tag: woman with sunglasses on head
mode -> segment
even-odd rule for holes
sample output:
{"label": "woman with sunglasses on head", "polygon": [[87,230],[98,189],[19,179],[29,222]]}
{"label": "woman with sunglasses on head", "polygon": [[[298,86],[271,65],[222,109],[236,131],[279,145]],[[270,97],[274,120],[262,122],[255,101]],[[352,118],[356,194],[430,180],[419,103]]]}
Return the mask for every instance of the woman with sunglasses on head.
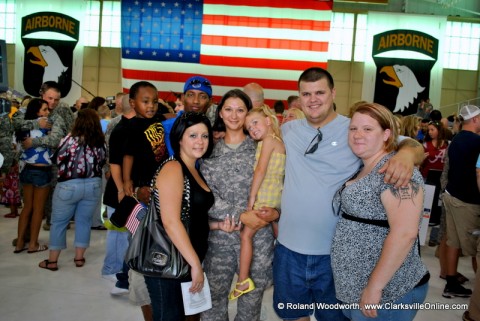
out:
{"label": "woman with sunglasses on head", "polygon": [[[252,109],[252,103],[249,97],[242,91],[238,89],[228,91],[223,97],[217,109],[214,130],[225,132],[225,136],[217,142],[210,158],[204,160],[201,166],[201,170],[213,192],[215,197],[215,203],[209,211],[210,226],[209,245],[204,263],[204,267],[210,286],[213,308],[202,313],[202,321],[228,320],[228,297],[235,274],[238,270],[238,265],[240,253],[240,223],[248,203],[250,187],[252,182],[256,148],[254,141],[248,136],[244,129],[245,122],[248,111]],[[253,239],[253,254],[250,270],[250,276],[254,283],[256,288],[252,291],[238,298],[236,321],[247,321],[258,320],[260,316],[263,293],[267,286],[271,284],[272,274],[273,245],[274,237],[271,228],[261,228],[256,233]],[[277,217],[265,220],[264,226],[270,221]]]}
{"label": "woman with sunglasses on head", "polygon": [[[423,180],[418,170],[414,169],[413,175],[406,187],[397,187],[384,181],[384,175],[377,171],[396,154],[397,136],[392,113],[381,105],[367,103],[358,107],[353,115],[349,126],[348,143],[353,153],[361,159],[363,165],[355,175],[347,181],[337,193],[333,201],[339,205],[341,217],[337,224],[331,252],[332,264],[337,298],[344,303],[352,304],[350,309],[345,308],[343,312],[347,318],[354,321],[365,320],[413,320],[419,308],[402,309],[397,308],[402,304],[423,303],[427,293],[429,274],[419,255],[418,232],[422,216],[424,195]],[[383,308],[370,306],[383,303]]]}
{"label": "woman with sunglasses on head", "polygon": [[[150,197],[154,198],[157,212],[166,231],[172,242],[190,266],[190,274],[183,279],[167,279],[145,276],[145,280],[151,300],[154,321],[177,321],[185,319],[181,287],[181,282],[193,281],[189,292],[196,293],[201,291],[204,285],[204,276],[202,264],[208,245],[207,240],[209,232],[208,217],[208,211],[214,202],[213,194],[202,174],[198,171],[196,164],[199,159],[209,155],[213,147],[213,136],[209,120],[203,113],[187,112],[176,119],[170,133],[170,138],[174,155],[161,164],[154,177],[155,183]],[[187,207],[182,204],[185,199],[189,200],[189,210],[185,212]],[[189,190],[185,187],[189,185]]]}

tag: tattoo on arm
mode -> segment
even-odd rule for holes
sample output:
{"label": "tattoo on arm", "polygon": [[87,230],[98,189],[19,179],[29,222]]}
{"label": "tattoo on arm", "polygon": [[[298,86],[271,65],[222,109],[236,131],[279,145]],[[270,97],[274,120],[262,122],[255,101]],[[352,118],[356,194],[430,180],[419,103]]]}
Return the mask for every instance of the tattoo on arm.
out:
{"label": "tattoo on arm", "polygon": [[410,182],[407,187],[404,187],[396,188],[392,185],[391,187],[390,185],[390,191],[392,192],[393,196],[399,200],[399,205],[402,200],[411,200],[414,204],[414,199],[417,194],[418,194],[420,190],[420,186],[416,183]]}

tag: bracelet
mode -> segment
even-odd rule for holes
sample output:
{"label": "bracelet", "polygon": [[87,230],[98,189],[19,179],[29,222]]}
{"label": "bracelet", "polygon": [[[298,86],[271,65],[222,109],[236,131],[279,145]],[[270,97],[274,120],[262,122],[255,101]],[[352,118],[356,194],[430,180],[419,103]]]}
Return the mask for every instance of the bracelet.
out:
{"label": "bracelet", "polygon": [[273,221],[273,222],[278,223],[280,219],[281,214],[281,210],[280,208],[276,208],[274,209],[278,212],[279,216],[278,218]]}
{"label": "bracelet", "polygon": [[118,194],[120,194],[124,192],[124,189],[122,189],[118,191]]}

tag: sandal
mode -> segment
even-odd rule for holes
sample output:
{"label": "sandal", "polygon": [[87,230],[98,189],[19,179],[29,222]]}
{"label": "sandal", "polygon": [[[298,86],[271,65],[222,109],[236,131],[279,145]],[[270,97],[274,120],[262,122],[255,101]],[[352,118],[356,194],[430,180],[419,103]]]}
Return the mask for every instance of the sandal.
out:
{"label": "sandal", "polygon": [[86,261],[85,258],[77,259],[73,258],[75,259],[73,260],[77,268],[78,267],[83,267]]}
{"label": "sandal", "polygon": [[[50,270],[51,271],[57,271],[58,269],[58,267],[49,267],[49,265],[54,264],[56,265],[57,263],[57,261],[50,261],[47,259],[41,262],[40,262],[38,266],[41,268]],[[43,267],[42,265],[43,262]]]}
{"label": "sandal", "polygon": [[19,216],[19,214],[17,213],[7,213],[9,214],[5,214],[4,217],[7,218],[15,218]]}
{"label": "sandal", "polygon": [[39,252],[43,251],[48,250],[48,246],[44,244],[39,244],[37,248],[38,249],[32,250],[28,250],[27,253],[30,254]]}
{"label": "sandal", "polygon": [[[229,300],[234,300],[243,295],[254,290],[255,289],[255,285],[252,279],[251,278],[247,278],[242,282],[237,282],[235,288],[229,295]],[[245,284],[249,284],[248,285],[247,289],[243,290],[237,289],[239,288],[236,287],[241,286]],[[237,295],[234,294],[238,293],[237,294]]]}

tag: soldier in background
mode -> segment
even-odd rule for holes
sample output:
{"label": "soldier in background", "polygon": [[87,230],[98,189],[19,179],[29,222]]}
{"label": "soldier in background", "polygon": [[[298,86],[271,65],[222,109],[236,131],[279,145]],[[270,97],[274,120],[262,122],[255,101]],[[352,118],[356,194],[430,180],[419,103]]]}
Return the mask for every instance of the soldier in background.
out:
{"label": "soldier in background", "polygon": [[[53,81],[48,81],[41,85],[40,94],[41,98],[48,102],[50,113],[48,119],[30,120],[25,120],[23,113],[18,112],[13,115],[13,123],[15,130],[28,130],[51,127],[51,132],[47,136],[35,138],[26,138],[22,143],[22,147],[25,149],[32,147],[37,147],[41,146],[50,148],[55,152],[61,139],[65,137],[71,129],[74,121],[74,115],[70,108],[58,106],[60,101],[61,94],[59,85]],[[56,165],[52,165],[52,178],[51,191],[46,203],[45,208],[46,221],[43,226],[44,230],[50,230],[51,200],[56,183],[58,169]]]}
{"label": "soldier in background", "polygon": [[12,145],[12,139],[14,131],[12,123],[8,115],[10,111],[11,105],[10,101],[4,98],[0,98],[0,153],[3,157],[3,163],[0,167],[0,199],[3,194],[3,185],[10,169],[13,164],[14,160],[14,151]]}

